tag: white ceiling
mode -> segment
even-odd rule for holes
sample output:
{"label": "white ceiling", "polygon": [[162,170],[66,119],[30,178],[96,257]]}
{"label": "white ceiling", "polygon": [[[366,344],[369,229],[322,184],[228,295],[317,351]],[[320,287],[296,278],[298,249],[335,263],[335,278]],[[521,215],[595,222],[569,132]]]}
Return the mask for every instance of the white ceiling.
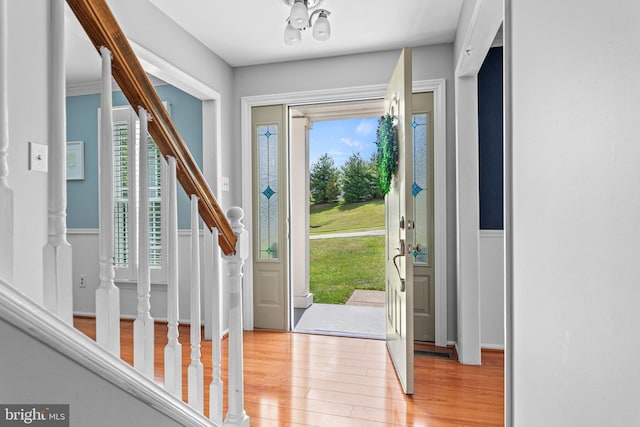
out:
{"label": "white ceiling", "polygon": [[[233,67],[395,49],[407,46],[417,46],[453,42],[463,0],[400,0],[393,2],[378,0],[324,0],[323,7],[331,12],[329,19],[332,30],[331,39],[322,43],[312,38],[311,30],[303,31],[301,44],[294,46],[286,46],[282,38],[289,7],[281,0],[129,0],[139,2],[149,2],[151,7],[156,7]],[[97,80],[99,75],[99,59],[72,13],[67,11],[67,81],[72,84]],[[146,22],[149,31],[163,31],[153,26],[153,22]]]}

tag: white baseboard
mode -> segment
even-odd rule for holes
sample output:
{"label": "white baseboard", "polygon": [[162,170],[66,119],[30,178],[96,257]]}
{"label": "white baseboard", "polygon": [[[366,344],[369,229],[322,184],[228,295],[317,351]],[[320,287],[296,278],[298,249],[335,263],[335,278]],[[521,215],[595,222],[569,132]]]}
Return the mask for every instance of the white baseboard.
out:
{"label": "white baseboard", "polygon": [[494,350],[500,350],[504,351],[505,347],[504,344],[492,344],[484,343],[482,344],[481,345],[481,349]]}

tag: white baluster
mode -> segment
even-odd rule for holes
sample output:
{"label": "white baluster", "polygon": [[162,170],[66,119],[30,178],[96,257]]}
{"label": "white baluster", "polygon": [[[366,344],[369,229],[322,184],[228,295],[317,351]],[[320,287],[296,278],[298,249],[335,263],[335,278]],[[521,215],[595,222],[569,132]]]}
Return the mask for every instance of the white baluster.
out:
{"label": "white baluster", "polygon": [[192,194],[191,199],[191,278],[190,333],[191,355],[191,362],[188,368],[188,403],[194,408],[200,412],[204,412],[204,383],[203,385],[204,370],[201,360],[201,326],[200,293],[200,260],[199,237],[198,197]]}
{"label": "white baluster", "polygon": [[66,123],[64,29],[64,0],[52,0],[50,4],[51,8],[51,33],[49,39],[49,86],[48,125],[49,129],[48,154],[48,241],[43,250],[43,301],[45,306],[69,324],[73,324],[72,281],[72,249],[66,238]]}
{"label": "white baluster", "polygon": [[8,97],[8,33],[7,0],[0,0],[0,241],[4,242],[0,246],[0,277],[4,278],[7,282],[12,283],[13,277],[13,255],[14,241],[13,237],[14,221],[14,196],[8,182],[9,171],[8,160],[9,136]]}
{"label": "white baluster", "polygon": [[242,270],[244,263],[248,256],[249,245],[248,234],[240,220],[244,217],[243,209],[236,207],[232,207],[226,213],[233,230],[237,237],[236,253],[229,256],[224,256],[227,272],[228,284],[230,292],[229,307],[229,329],[228,358],[229,362],[228,373],[228,410],[225,425],[249,427],[249,418],[244,409],[243,359],[242,302]]}
{"label": "white baluster", "polygon": [[149,378],[154,380],[154,321],[150,313],[150,276],[149,253],[149,193],[148,150],[147,133],[149,116],[144,108],[139,107],[140,130],[139,143],[139,204],[138,217],[139,229],[138,252],[138,274],[137,295],[138,299],[137,310],[137,317],[134,322],[134,366]]}
{"label": "white baluster", "polygon": [[218,230],[214,227],[211,231],[205,230],[205,249],[204,253],[206,278],[205,283],[211,294],[211,300],[210,302],[212,311],[211,322],[211,332],[212,354],[211,358],[212,368],[212,380],[210,384],[209,418],[218,425],[222,425],[223,415],[223,383],[221,379],[222,372],[221,368],[220,311],[220,284],[219,275],[214,266],[219,265],[217,261],[220,257],[220,249],[218,243]]}
{"label": "white baluster", "polygon": [[99,49],[102,57],[101,97],[101,105],[99,161],[99,271],[100,284],[96,292],[96,341],[117,356],[120,356],[120,313],[119,290],[114,283],[115,274],[113,262],[114,254],[114,205],[113,182],[113,127],[112,104],[111,59],[111,52],[104,46]]}
{"label": "white baluster", "polygon": [[165,375],[165,388],[177,397],[182,399],[182,347],[178,340],[179,333],[178,328],[179,305],[178,270],[178,238],[177,215],[177,191],[176,158],[168,157],[169,171],[168,200],[169,204],[168,215],[168,258],[167,293],[168,341],[164,351]]}

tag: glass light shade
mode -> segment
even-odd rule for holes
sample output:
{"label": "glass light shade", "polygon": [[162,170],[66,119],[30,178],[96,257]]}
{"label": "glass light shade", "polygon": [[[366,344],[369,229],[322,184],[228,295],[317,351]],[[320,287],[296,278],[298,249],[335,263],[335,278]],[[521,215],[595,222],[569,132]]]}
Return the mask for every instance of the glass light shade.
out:
{"label": "glass light shade", "polygon": [[328,20],[327,16],[324,12],[320,14],[313,27],[313,37],[317,40],[322,41],[327,41],[330,37],[331,31],[330,24]]}
{"label": "glass light shade", "polygon": [[309,17],[308,10],[304,1],[302,0],[296,0],[290,12],[289,21],[292,26],[297,29],[302,29],[307,27],[309,23]]}
{"label": "glass light shade", "polygon": [[301,32],[300,30],[295,28],[289,23],[285,29],[284,34],[284,40],[286,45],[293,45],[301,42]]}

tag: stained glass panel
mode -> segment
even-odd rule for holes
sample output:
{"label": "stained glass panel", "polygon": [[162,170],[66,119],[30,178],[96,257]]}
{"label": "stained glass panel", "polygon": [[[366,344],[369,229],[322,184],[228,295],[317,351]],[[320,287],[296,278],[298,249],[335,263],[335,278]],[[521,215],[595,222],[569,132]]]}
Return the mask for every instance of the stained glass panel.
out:
{"label": "stained glass panel", "polygon": [[428,172],[427,113],[413,115],[412,128],[413,140],[413,170],[414,180],[412,186],[412,193],[414,198],[415,242],[416,248],[413,252],[414,260],[415,264],[428,264],[428,228],[429,220],[428,216],[429,212],[428,205]]}
{"label": "stained glass panel", "polygon": [[278,205],[279,199],[278,188],[278,128],[276,124],[257,126],[258,146],[258,213],[259,259],[278,259],[278,230]]}

